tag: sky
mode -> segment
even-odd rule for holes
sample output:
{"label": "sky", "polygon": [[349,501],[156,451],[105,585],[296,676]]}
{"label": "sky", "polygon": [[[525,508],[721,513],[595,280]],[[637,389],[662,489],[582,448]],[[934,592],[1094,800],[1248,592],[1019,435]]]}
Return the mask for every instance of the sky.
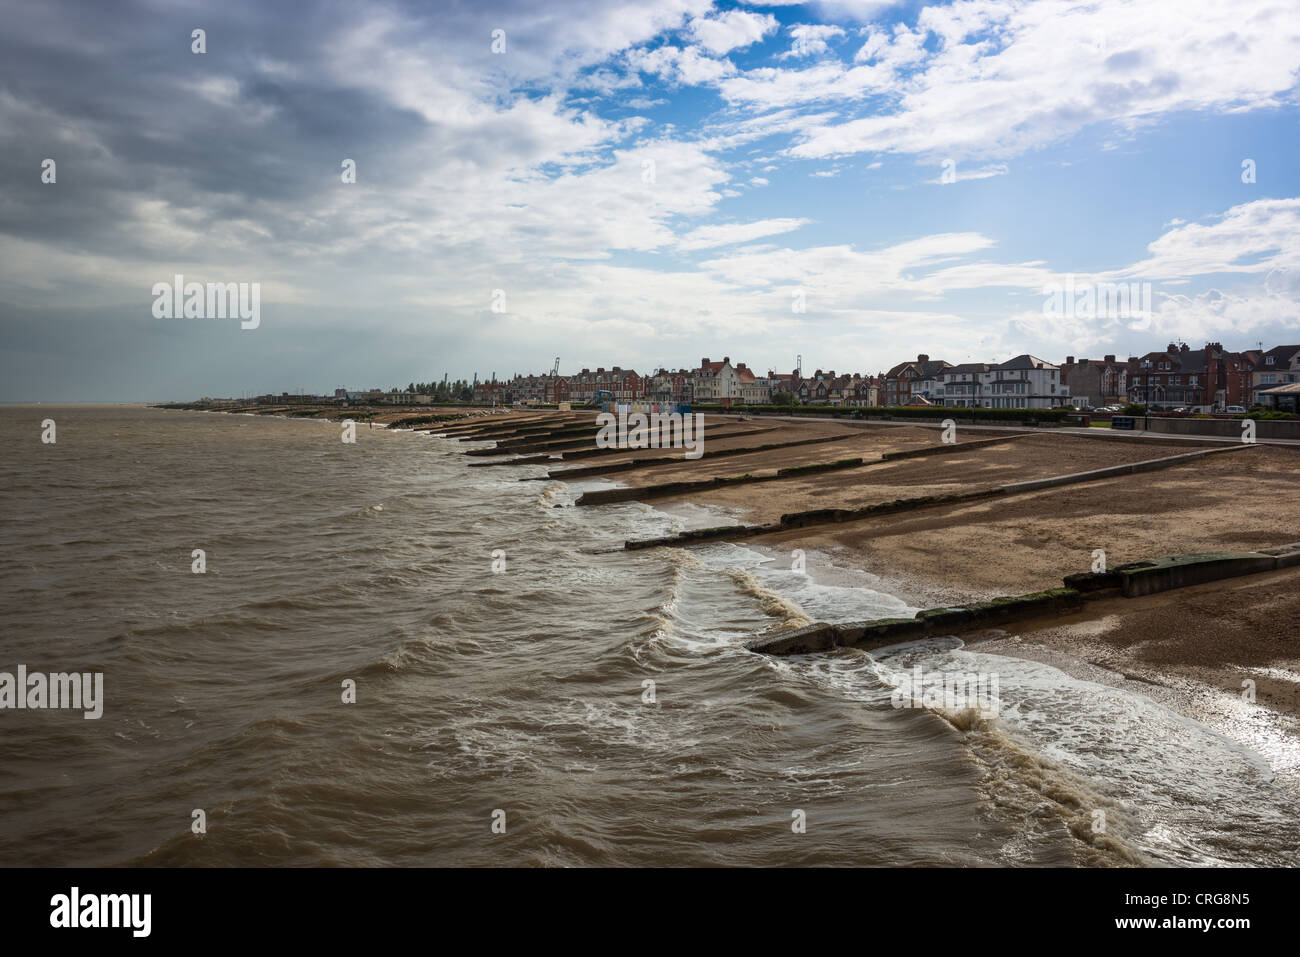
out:
{"label": "sky", "polygon": [[[949,3],[585,0],[355,3],[0,0],[0,401],[148,401],[398,386],[414,381],[514,375],[618,365],[648,372],[727,357],[759,369],[877,373],[921,353],[955,362],[1142,354],[1174,342],[1242,349],[1300,342],[1300,8],[1294,0],[969,0]],[[237,319],[158,317],[155,286],[185,282],[257,284],[261,300],[255,329]],[[1134,318],[1060,308],[1054,289],[1137,282],[1152,308]]]}

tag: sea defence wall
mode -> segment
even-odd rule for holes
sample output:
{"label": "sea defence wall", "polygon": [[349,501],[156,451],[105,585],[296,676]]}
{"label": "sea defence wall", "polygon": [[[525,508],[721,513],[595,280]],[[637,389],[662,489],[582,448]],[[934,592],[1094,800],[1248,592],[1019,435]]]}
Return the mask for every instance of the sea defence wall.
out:
{"label": "sea defence wall", "polygon": [[[1139,417],[1136,422],[1140,428],[1145,421],[1145,431],[1153,433],[1214,436],[1240,439],[1243,432],[1242,419],[1207,419],[1164,417]],[[1300,420],[1275,419],[1255,419],[1256,437],[1263,439],[1289,439],[1300,440]]]}
{"label": "sea defence wall", "polygon": [[819,652],[841,647],[871,649],[932,634],[952,634],[1050,614],[1068,613],[1080,609],[1087,601],[1121,596],[1131,598],[1223,579],[1300,566],[1300,541],[1256,552],[1224,552],[1169,556],[1129,563],[1104,573],[1085,573],[1066,577],[1062,588],[1024,595],[920,611],[913,617],[837,623],[818,622],[792,631],[761,635],[746,644],[750,650],[773,655],[792,655]]}
{"label": "sea defence wall", "polygon": [[1063,581],[1066,586],[1087,593],[1118,590],[1124,597],[1137,597],[1227,578],[1270,571],[1300,564],[1300,542],[1269,549],[1250,552],[1218,552],[1168,556],[1129,563],[1104,573],[1085,573],[1069,576]]}

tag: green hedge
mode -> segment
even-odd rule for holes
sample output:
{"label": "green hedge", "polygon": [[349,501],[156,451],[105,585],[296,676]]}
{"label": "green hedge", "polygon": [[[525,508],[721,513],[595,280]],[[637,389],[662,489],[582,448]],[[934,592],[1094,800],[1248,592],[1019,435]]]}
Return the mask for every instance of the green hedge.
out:
{"label": "green hedge", "polygon": [[1260,420],[1293,420],[1300,417],[1294,414],[1277,411],[1253,411],[1239,417]]}

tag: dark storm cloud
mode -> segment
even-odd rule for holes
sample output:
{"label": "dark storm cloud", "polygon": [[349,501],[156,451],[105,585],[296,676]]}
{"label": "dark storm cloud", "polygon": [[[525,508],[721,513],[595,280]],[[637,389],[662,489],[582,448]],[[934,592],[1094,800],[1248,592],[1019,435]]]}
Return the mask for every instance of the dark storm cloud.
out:
{"label": "dark storm cloud", "polygon": [[[398,158],[428,124],[415,112],[395,109],[373,93],[328,83],[316,67],[346,8],[328,7],[308,12],[299,5],[230,4],[200,12],[89,2],[23,6],[11,11],[0,45],[0,107],[6,120],[0,128],[0,174],[9,200],[0,209],[0,230],[25,239],[72,240],[82,251],[110,242],[116,255],[141,251],[119,228],[127,211],[122,206],[140,198],[192,209],[198,195],[205,199],[197,223],[260,215],[259,202],[295,203],[337,180],[341,159]],[[47,156],[58,163],[58,189],[49,191],[39,180],[40,163]],[[207,54],[191,53],[190,31],[197,26],[207,30]],[[267,75],[267,64],[291,64],[282,79]]]}

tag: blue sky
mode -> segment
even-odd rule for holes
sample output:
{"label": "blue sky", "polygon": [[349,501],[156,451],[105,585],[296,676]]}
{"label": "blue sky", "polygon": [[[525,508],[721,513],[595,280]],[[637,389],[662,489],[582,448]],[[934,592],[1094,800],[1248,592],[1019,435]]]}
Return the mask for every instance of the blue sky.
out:
{"label": "blue sky", "polygon": [[[62,1],[3,5],[0,70],[0,400],[132,400],[389,385],[436,378],[541,371],[559,354],[562,371],[617,364],[645,371],[728,355],[762,370],[803,367],[875,372],[922,352],[953,361],[1143,353],[1174,340],[1239,348],[1300,341],[1300,9],[1292,2],[994,0],[893,4],[862,0],[784,5],[677,0],[439,3],[99,3]],[[154,318],[150,289],[179,272],[195,282],[260,282],[262,322]],[[1150,282],[1154,310],[1143,322],[1044,314],[1044,290],[1068,276],[1076,283]],[[41,183],[43,159],[57,160],[57,182]],[[356,160],[357,182],[340,181],[342,160]],[[206,30],[206,53],[191,52],[194,28]],[[1254,160],[1255,182],[1242,182],[1242,161]]]}

